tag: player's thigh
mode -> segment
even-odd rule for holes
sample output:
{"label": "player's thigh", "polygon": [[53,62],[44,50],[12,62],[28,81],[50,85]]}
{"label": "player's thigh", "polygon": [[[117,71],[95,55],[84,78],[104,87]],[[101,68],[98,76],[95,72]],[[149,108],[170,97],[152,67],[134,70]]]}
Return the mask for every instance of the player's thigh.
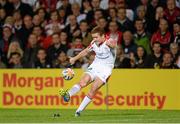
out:
{"label": "player's thigh", "polygon": [[91,83],[91,76],[89,74],[85,73],[80,80],[79,85],[82,87],[84,87]]}
{"label": "player's thigh", "polygon": [[98,77],[96,77],[96,78],[92,84],[91,87],[89,94],[90,93],[94,94],[97,90],[98,92],[98,88],[99,90],[104,84],[104,82]]}

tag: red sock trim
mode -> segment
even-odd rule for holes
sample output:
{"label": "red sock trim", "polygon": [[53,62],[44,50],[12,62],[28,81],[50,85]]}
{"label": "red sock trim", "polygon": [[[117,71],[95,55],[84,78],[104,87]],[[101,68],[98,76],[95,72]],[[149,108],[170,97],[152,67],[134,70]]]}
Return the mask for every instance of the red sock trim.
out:
{"label": "red sock trim", "polygon": [[92,97],[88,92],[87,96],[89,99],[93,99],[93,95]]}

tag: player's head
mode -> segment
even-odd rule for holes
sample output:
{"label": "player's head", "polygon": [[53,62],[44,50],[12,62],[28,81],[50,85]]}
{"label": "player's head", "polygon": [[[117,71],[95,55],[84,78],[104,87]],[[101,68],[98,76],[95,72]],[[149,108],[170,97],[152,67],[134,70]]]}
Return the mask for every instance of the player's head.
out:
{"label": "player's head", "polygon": [[104,36],[105,32],[102,28],[101,28],[97,26],[98,27],[93,28],[91,32],[91,33],[93,40],[97,40],[99,42],[104,42],[105,38],[105,34]]}

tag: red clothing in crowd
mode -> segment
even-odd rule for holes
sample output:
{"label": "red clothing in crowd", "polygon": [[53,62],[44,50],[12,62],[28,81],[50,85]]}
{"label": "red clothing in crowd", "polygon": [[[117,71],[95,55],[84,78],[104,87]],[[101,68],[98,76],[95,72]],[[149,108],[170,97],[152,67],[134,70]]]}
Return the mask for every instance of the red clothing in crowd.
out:
{"label": "red clothing in crowd", "polygon": [[52,36],[48,36],[43,40],[44,41],[40,43],[42,43],[42,47],[46,49],[52,44]]}
{"label": "red clothing in crowd", "polygon": [[9,45],[8,41],[4,40],[4,45],[3,52],[6,52],[4,53],[8,52]]}
{"label": "red clothing in crowd", "polygon": [[180,16],[180,9],[176,7],[174,10],[175,11],[171,14],[170,14],[168,9],[167,8],[164,12],[164,15],[167,19],[169,23],[173,24],[176,20],[177,17]]}
{"label": "red clothing in crowd", "polygon": [[165,34],[161,34],[161,32],[160,31],[156,31],[158,32],[154,33],[151,39],[151,46],[154,42],[158,42],[162,45],[163,51],[167,51],[168,50],[171,38],[171,34],[168,30]]}
{"label": "red clothing in crowd", "polygon": [[171,37],[171,33],[169,31],[164,34],[164,35],[160,33],[162,32],[158,31],[155,33],[154,33],[151,39],[151,43],[157,42],[157,41],[161,43],[162,45],[165,44],[169,44],[170,42]]}
{"label": "red clothing in crowd", "polygon": [[56,10],[56,8],[57,0],[40,0],[40,4],[44,6],[42,7],[46,7],[45,8],[50,10],[51,11]]}

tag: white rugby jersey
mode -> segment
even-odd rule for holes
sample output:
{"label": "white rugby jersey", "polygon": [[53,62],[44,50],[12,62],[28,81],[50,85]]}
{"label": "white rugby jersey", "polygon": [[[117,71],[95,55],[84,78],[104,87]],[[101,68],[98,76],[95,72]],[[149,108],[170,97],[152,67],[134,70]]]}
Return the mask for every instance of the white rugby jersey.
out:
{"label": "white rugby jersey", "polygon": [[[116,48],[110,48],[110,47],[106,45],[106,43],[107,39],[105,42],[100,45],[98,45],[94,42],[95,43],[90,44],[89,49],[90,51],[94,51],[96,55],[95,54],[95,58],[92,64],[96,64],[102,66],[100,65],[107,66],[113,68],[114,68],[114,65],[116,57]],[[107,40],[111,40],[113,39],[109,39]]]}

